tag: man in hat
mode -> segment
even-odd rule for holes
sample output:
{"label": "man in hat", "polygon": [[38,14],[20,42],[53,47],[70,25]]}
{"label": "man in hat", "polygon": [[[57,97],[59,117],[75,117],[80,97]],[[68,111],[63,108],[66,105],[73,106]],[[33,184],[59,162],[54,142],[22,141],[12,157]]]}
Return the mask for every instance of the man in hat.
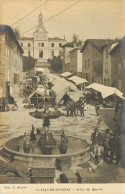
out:
{"label": "man in hat", "polygon": [[110,129],[106,129],[103,135],[103,140],[104,154],[104,159],[106,160],[108,156],[108,152],[110,147],[109,146],[109,141],[111,137],[110,133]]}
{"label": "man in hat", "polygon": [[102,140],[101,135],[98,128],[95,128],[94,132],[92,134],[91,138],[93,149],[93,153],[94,151],[95,158],[97,162],[100,162],[101,150],[100,148]]}

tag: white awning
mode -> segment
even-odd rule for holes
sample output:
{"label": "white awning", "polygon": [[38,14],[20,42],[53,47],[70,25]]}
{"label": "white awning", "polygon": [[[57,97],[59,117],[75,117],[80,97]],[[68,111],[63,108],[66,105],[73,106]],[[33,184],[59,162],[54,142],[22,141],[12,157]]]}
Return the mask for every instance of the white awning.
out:
{"label": "white awning", "polygon": [[102,98],[106,98],[107,97],[115,94],[116,95],[123,99],[125,99],[123,96],[123,93],[117,89],[113,87],[110,87],[102,85],[97,83],[92,83],[94,84],[91,84],[85,88],[88,89],[93,89],[101,93],[102,97]]}
{"label": "white awning", "polygon": [[72,81],[77,85],[79,85],[84,83],[88,83],[89,82],[85,79],[81,78],[77,76],[73,76],[67,79]]}
{"label": "white awning", "polygon": [[73,73],[69,72],[65,72],[60,75],[63,77],[67,77],[73,75]]}
{"label": "white awning", "polygon": [[68,96],[75,102],[79,100],[80,97],[83,97],[83,93],[81,92],[67,92]]}
{"label": "white awning", "polygon": [[66,93],[68,90],[69,92],[69,86],[64,84],[59,85],[61,84],[56,84],[56,85],[52,87],[52,91],[54,91],[56,96],[56,103],[58,104]]}
{"label": "white awning", "polygon": [[42,68],[36,68],[36,70],[35,68],[36,72],[42,72],[46,71]]}
{"label": "white awning", "polygon": [[75,85],[67,81],[60,78],[61,79],[55,80],[55,83],[53,87],[52,88],[53,92],[54,91],[56,95],[56,102],[59,103],[60,101],[67,92],[72,91],[76,91],[74,92],[78,91],[78,90]]}
{"label": "white awning", "polygon": [[45,89],[43,88],[38,88],[31,94],[30,94],[29,98],[28,96],[29,99],[33,97],[34,94],[38,94],[42,96],[47,95],[48,95],[49,95],[49,91],[48,90],[46,95],[46,93]]}

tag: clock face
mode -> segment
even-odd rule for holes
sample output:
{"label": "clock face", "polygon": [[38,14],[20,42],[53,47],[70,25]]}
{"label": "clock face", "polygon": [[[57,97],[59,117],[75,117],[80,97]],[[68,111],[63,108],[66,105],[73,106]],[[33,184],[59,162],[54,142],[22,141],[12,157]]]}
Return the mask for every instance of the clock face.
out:
{"label": "clock face", "polygon": [[46,39],[46,35],[44,34],[36,34],[35,38],[38,40],[42,40]]}

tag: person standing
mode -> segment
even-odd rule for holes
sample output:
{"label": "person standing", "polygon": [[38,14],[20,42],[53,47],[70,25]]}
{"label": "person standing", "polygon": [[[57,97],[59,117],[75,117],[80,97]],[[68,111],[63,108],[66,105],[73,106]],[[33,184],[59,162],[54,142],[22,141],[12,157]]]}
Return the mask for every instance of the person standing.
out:
{"label": "person standing", "polygon": [[88,107],[85,99],[84,104],[84,114],[85,116],[85,111],[89,110],[88,109]]}
{"label": "person standing", "polygon": [[104,159],[106,160],[108,156],[109,149],[110,149],[109,145],[109,141],[111,137],[110,133],[110,129],[106,129],[104,134],[103,135],[103,140],[104,154]]}
{"label": "person standing", "polygon": [[96,113],[98,117],[99,115],[99,110],[100,106],[98,101],[97,100],[95,107]]}
{"label": "person standing", "polygon": [[115,131],[113,135],[112,133],[112,136],[110,140],[109,139],[110,153],[110,164],[112,164],[114,157],[115,155],[116,165],[120,164],[119,163],[120,159],[120,137]]}
{"label": "person standing", "polygon": [[80,111],[81,117],[84,116],[85,116],[84,113],[84,102],[83,100],[80,107]]}
{"label": "person standing", "polygon": [[66,104],[65,108],[67,113],[67,117],[69,117],[70,113],[70,104],[69,100]]}
{"label": "person standing", "polygon": [[92,134],[91,138],[93,150],[95,156],[95,160],[98,162],[100,162],[101,156],[101,147],[100,147],[102,143],[102,140],[101,135],[98,128],[95,128],[94,132]]}

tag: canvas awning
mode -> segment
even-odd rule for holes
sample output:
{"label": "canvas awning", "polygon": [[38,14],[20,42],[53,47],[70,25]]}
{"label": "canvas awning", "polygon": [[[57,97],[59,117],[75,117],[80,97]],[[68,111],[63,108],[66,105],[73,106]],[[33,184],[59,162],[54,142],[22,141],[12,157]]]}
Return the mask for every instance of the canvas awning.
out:
{"label": "canvas awning", "polygon": [[68,81],[67,81],[63,78],[61,78],[57,76],[52,82],[53,86],[54,85],[60,84],[60,88],[62,85],[67,85],[68,86],[70,90],[77,91],[78,90],[74,84]]}
{"label": "canvas awning", "polygon": [[[46,94],[45,89],[43,88],[38,88],[31,94],[30,95],[28,98],[30,99],[31,98],[36,94],[43,96],[45,96]],[[49,92],[47,90],[47,96],[48,94],[49,96]]]}
{"label": "canvas awning", "polygon": [[53,74],[48,74],[46,75],[50,83],[51,82],[55,79],[58,78],[59,78],[59,77]]}
{"label": "canvas awning", "polygon": [[36,68],[35,70],[38,72],[43,72],[46,71],[42,68]]}
{"label": "canvas awning", "polygon": [[56,84],[56,85],[52,87],[52,92],[53,90],[56,96],[56,103],[58,104],[66,93],[67,92],[69,91],[69,86],[64,84],[60,85],[61,84]]}
{"label": "canvas awning", "polygon": [[102,85],[97,83],[92,83],[94,84],[91,84],[85,88],[88,89],[92,89],[97,91],[101,93],[103,99],[109,96],[114,95],[114,94],[123,99],[125,99],[123,96],[123,93],[117,89],[113,87],[110,87]]}
{"label": "canvas awning", "polygon": [[83,97],[83,93],[81,92],[67,92],[68,96],[75,102],[79,100],[80,97]]}
{"label": "canvas awning", "polygon": [[71,81],[72,81],[77,85],[84,84],[82,83],[87,83],[89,82],[85,79],[81,78],[77,76],[73,76],[67,79]]}
{"label": "canvas awning", "polygon": [[78,90],[75,85],[67,81],[60,78],[60,79],[57,80],[59,81],[56,80],[55,84],[52,88],[53,92],[54,91],[56,95],[56,102],[59,103],[60,101],[67,92],[72,91],[73,91],[77,92]]}
{"label": "canvas awning", "polygon": [[70,76],[74,74],[70,72],[65,72],[61,74],[62,77],[66,77],[65,78]]}

